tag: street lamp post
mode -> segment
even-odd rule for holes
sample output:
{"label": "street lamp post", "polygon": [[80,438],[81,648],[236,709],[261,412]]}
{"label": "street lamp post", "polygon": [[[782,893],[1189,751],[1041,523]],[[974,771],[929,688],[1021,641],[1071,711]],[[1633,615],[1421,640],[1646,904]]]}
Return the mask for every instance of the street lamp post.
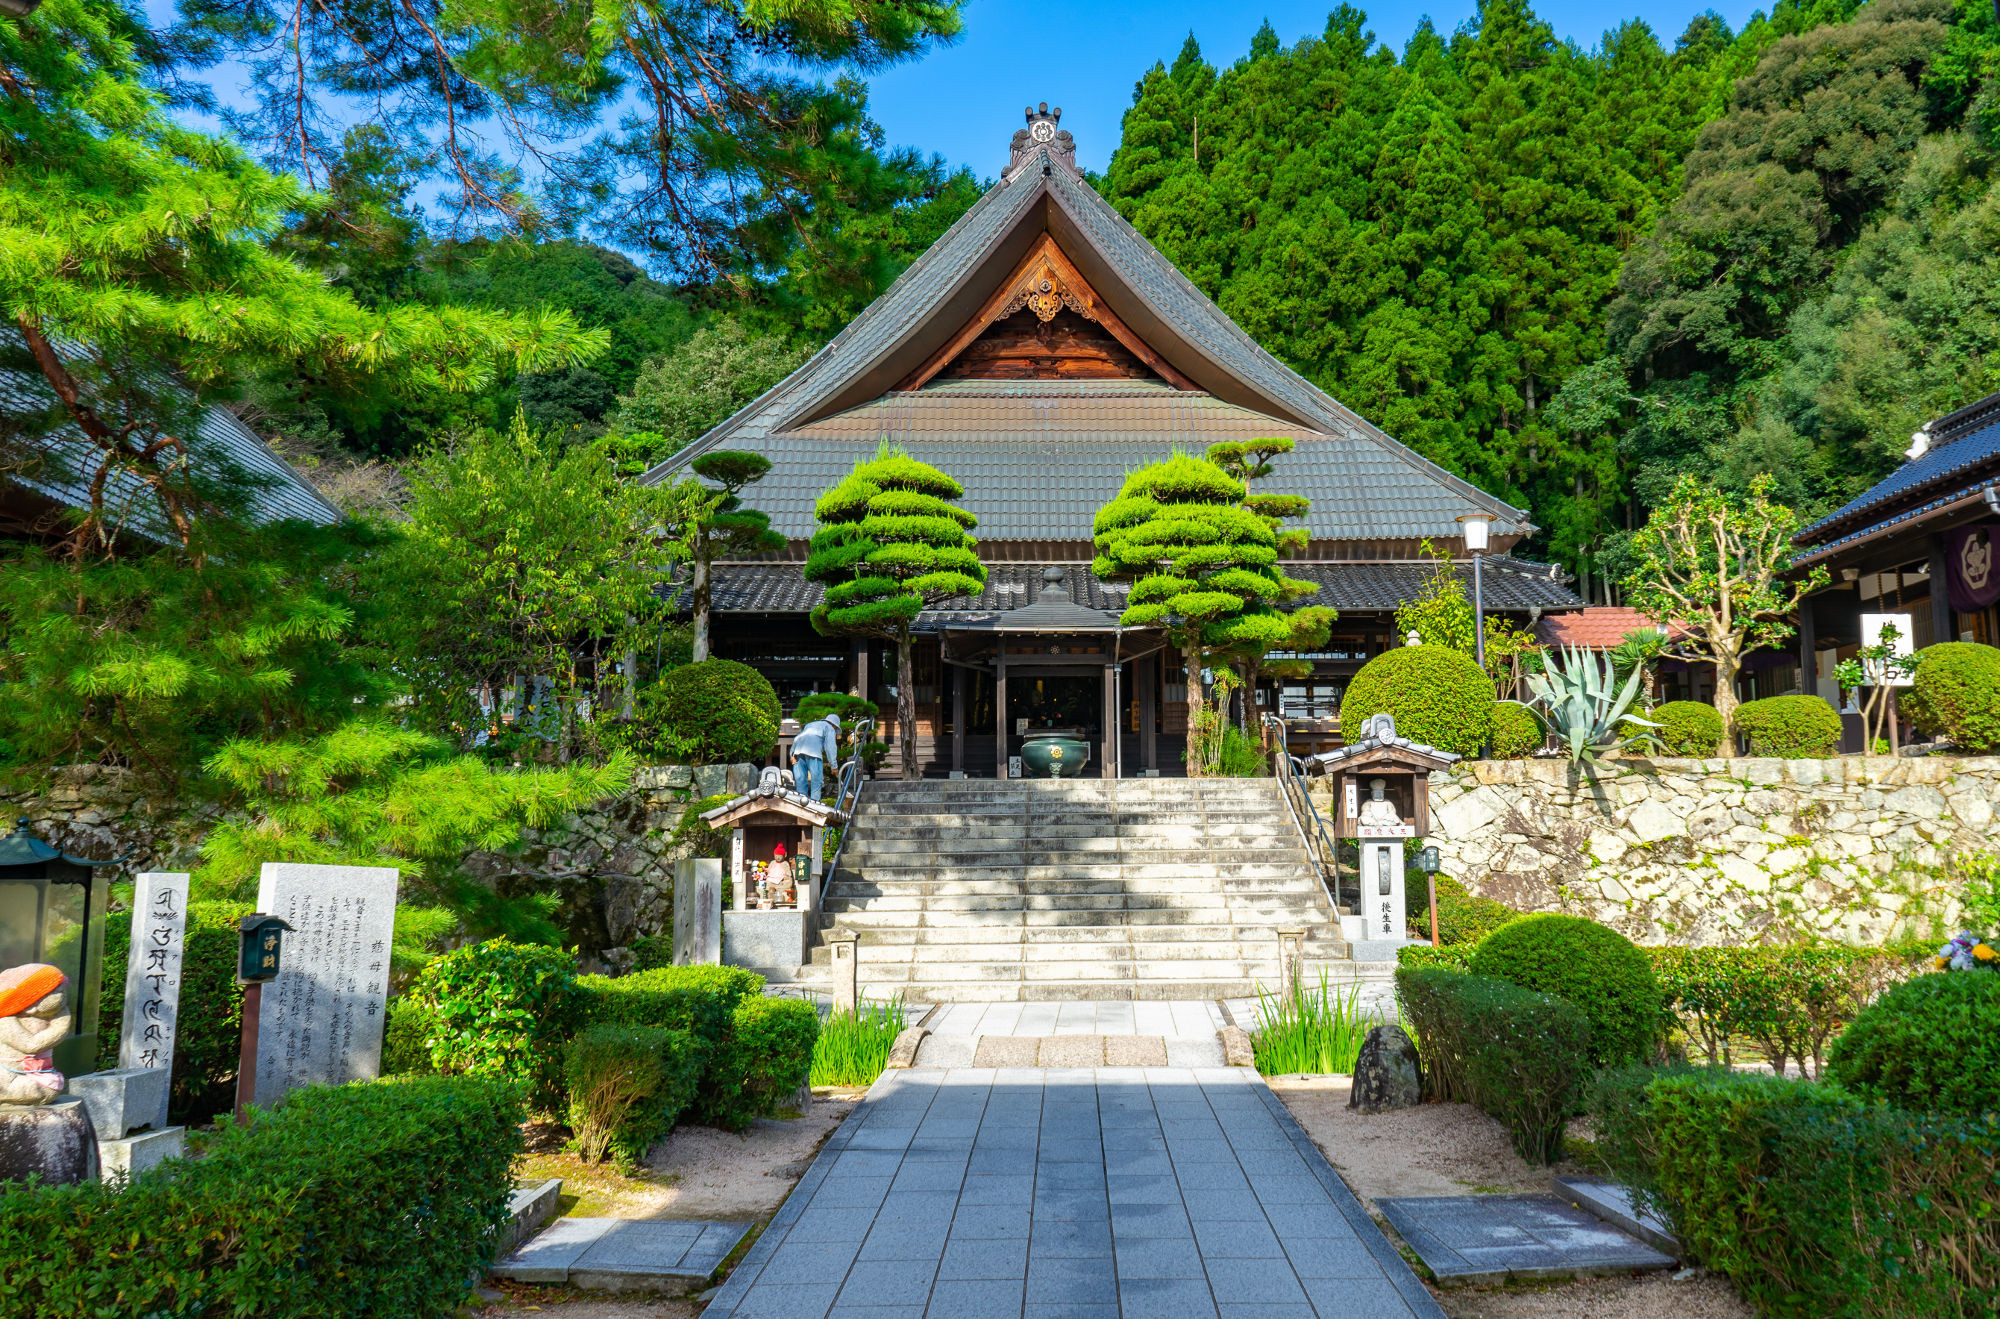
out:
{"label": "street lamp post", "polygon": [[1481,671],[1485,670],[1485,657],[1483,611],[1483,582],[1482,559],[1488,547],[1488,536],[1491,517],[1483,513],[1461,515],[1455,520],[1462,526],[1464,542],[1474,561],[1475,652]]}

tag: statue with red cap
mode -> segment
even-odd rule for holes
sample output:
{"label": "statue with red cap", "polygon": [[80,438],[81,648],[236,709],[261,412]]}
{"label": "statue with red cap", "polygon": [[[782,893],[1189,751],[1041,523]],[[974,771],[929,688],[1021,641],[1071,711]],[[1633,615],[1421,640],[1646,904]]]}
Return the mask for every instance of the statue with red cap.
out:
{"label": "statue with red cap", "polygon": [[65,1184],[98,1177],[96,1131],[81,1101],[63,1094],[65,1079],[54,1067],[52,1049],[69,1034],[72,1017],[66,1001],[67,976],[56,966],[36,962],[0,972],[0,1182],[38,1176],[45,1184]]}

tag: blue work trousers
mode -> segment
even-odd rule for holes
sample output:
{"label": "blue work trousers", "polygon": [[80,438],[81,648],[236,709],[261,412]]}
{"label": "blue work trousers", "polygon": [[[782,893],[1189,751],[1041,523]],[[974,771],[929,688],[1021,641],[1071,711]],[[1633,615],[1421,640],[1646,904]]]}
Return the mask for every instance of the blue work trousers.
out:
{"label": "blue work trousers", "polygon": [[820,800],[822,783],[822,759],[817,756],[801,756],[791,762],[796,790],[812,800]]}

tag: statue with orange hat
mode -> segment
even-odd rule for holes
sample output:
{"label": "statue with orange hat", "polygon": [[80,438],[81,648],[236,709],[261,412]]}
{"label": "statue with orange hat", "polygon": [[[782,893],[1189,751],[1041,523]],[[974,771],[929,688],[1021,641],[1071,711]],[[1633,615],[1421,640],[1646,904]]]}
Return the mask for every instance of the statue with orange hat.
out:
{"label": "statue with orange hat", "polygon": [[63,1091],[66,1078],[54,1069],[51,1050],[69,1034],[72,1017],[64,998],[68,980],[60,969],[50,964],[27,964],[0,972],[0,1104],[32,1107],[48,1103]]}

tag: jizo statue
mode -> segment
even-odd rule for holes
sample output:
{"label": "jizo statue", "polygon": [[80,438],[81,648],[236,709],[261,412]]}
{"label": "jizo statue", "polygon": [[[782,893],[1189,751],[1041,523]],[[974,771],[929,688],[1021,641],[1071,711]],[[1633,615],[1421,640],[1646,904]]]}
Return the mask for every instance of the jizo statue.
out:
{"label": "jizo statue", "polygon": [[68,1035],[73,1017],[65,1002],[66,977],[56,966],[30,963],[0,972],[0,1104],[30,1107],[46,1104],[64,1090],[65,1077],[54,1069],[50,1050]]}
{"label": "jizo statue", "polygon": [[1385,780],[1379,777],[1369,780],[1369,797],[1361,806],[1357,821],[1363,826],[1396,826],[1403,822],[1399,811],[1395,804],[1387,800],[1385,794]]}

